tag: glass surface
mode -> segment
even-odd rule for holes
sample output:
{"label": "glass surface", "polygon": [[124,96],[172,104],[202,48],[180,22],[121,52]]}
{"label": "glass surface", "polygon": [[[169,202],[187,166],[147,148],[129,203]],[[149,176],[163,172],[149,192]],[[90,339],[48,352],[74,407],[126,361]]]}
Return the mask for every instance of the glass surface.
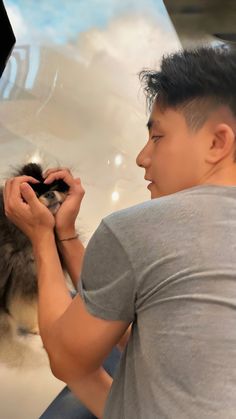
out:
{"label": "glass surface", "polygon": [[[86,243],[103,217],[116,210],[150,199],[147,183],[144,179],[144,171],[136,166],[135,158],[147,139],[147,119],[146,104],[138,78],[138,72],[147,67],[158,68],[162,54],[180,49],[180,44],[162,2],[156,0],[5,0],[5,4],[16,38],[16,44],[0,82],[0,179],[2,183],[14,169],[30,161],[40,162],[44,168],[61,165],[69,167],[75,175],[80,177],[86,192],[78,219],[78,229]],[[0,344],[0,372],[2,385],[0,397],[1,417],[5,419],[37,419],[65,385],[53,376],[39,336],[22,336]]]}
{"label": "glass surface", "polygon": [[147,120],[146,105],[138,77],[138,72],[147,67],[158,67],[162,54],[181,48],[178,39],[162,2],[157,0],[128,0],[124,1],[112,0],[44,0],[6,0],[5,4],[17,41],[12,55],[0,81],[1,108],[0,117],[0,173],[1,179],[7,178],[13,168],[31,160],[42,162],[43,167],[62,165],[70,167],[75,175],[81,177],[86,193],[78,222],[87,240],[103,217],[112,211],[132,205],[149,198],[143,171],[136,167],[135,158],[145,141],[147,134],[145,125]]}

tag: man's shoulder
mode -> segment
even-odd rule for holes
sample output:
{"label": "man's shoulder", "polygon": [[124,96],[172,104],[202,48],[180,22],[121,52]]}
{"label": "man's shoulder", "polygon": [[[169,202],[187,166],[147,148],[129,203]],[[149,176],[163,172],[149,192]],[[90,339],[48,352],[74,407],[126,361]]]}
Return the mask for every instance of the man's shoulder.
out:
{"label": "man's shoulder", "polygon": [[177,204],[175,194],[159,198],[150,200],[131,206],[127,208],[116,211],[107,216],[103,219],[103,223],[112,230],[123,229],[127,228],[128,229],[132,228],[133,225],[136,230],[144,225],[142,224],[149,223],[154,221],[158,221],[158,218],[164,219],[162,218],[165,213],[167,217],[169,212],[170,213],[172,208],[176,208]]}
{"label": "man's shoulder", "polygon": [[132,206],[122,209],[116,211],[106,216],[103,220],[103,222],[109,226],[111,224],[116,222],[129,220],[137,217],[141,217],[141,216],[152,208],[157,206],[159,204],[156,199],[155,200],[151,200],[136,204]]}
{"label": "man's shoulder", "polygon": [[140,203],[127,208],[116,211],[107,216],[103,219],[103,223],[112,230],[115,229],[130,229],[133,225],[136,229],[140,227],[143,228],[145,224],[156,222],[154,223],[163,222],[166,218],[170,223],[170,220],[176,218],[178,212],[183,213],[187,216],[190,213],[198,208],[201,200],[206,204],[206,198],[215,192],[214,188],[209,188],[202,186],[198,186],[186,189],[167,195]]}

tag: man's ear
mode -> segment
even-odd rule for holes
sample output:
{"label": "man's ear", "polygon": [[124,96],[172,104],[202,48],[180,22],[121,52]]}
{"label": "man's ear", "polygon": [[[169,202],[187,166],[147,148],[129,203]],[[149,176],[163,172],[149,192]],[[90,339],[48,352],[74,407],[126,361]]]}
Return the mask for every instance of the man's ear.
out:
{"label": "man's ear", "polygon": [[216,125],[214,130],[212,138],[211,145],[206,158],[207,162],[212,163],[216,163],[220,161],[231,154],[232,154],[232,159],[234,158],[235,148],[235,134],[233,130],[230,125],[223,123]]}

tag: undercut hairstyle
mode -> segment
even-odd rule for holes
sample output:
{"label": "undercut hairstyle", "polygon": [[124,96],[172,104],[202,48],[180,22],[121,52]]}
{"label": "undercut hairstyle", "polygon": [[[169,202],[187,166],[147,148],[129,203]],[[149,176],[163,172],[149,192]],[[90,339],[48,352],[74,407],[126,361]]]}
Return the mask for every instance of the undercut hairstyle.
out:
{"label": "undercut hairstyle", "polygon": [[184,50],[163,57],[159,71],[148,70],[144,70],[139,73],[140,80],[143,86],[147,101],[147,105],[150,111],[155,101],[164,111],[168,107],[182,111],[188,125],[192,130],[197,130],[204,124],[211,112],[218,108],[221,105],[226,105],[231,111],[236,118],[236,52],[225,47],[201,47],[193,50]]}

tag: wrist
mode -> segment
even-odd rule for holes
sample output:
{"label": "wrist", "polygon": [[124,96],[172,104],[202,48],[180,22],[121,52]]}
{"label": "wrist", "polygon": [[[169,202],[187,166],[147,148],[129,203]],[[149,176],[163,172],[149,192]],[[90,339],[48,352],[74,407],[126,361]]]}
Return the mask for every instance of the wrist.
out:
{"label": "wrist", "polygon": [[34,235],[32,239],[32,245],[34,250],[38,250],[41,248],[45,249],[43,248],[47,247],[50,242],[55,242],[55,238],[54,231],[52,230],[38,230]]}
{"label": "wrist", "polygon": [[77,233],[75,226],[70,227],[56,228],[55,227],[55,232],[56,236],[59,240],[64,238],[71,237],[75,236]]}
{"label": "wrist", "polygon": [[60,242],[64,242],[78,239],[79,236],[77,232],[76,234],[75,234],[71,236],[65,236],[58,238],[60,237],[57,237],[57,241]]}

